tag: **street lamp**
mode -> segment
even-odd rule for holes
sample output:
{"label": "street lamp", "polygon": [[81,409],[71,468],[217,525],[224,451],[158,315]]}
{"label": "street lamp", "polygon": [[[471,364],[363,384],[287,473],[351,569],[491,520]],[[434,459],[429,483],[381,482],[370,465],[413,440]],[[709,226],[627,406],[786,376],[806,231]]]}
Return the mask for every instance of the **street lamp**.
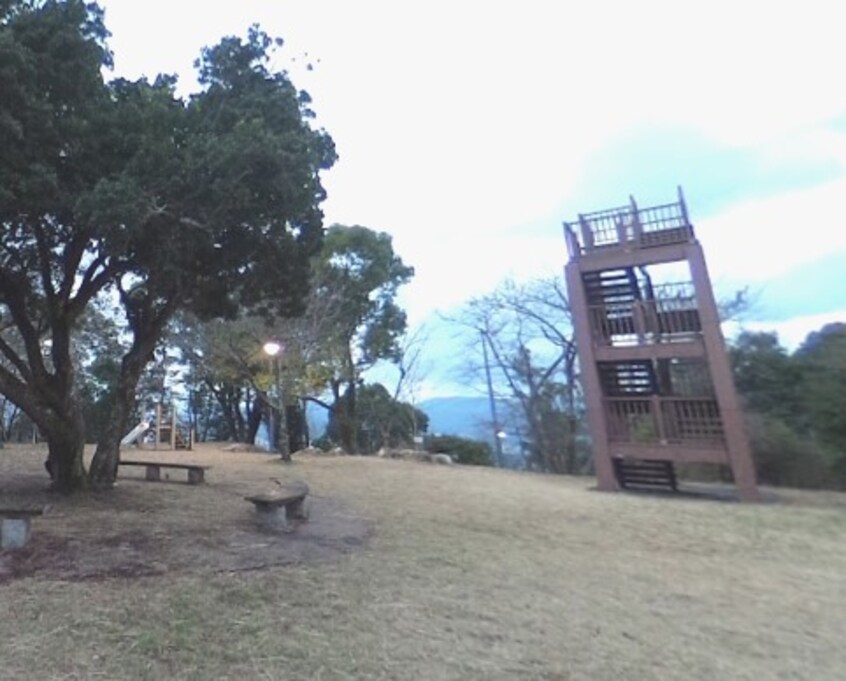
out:
{"label": "street lamp", "polygon": [[479,330],[482,347],[489,403],[495,446],[495,467],[501,467],[503,460],[503,449],[502,440],[506,435],[500,428],[493,388],[488,352],[488,344],[489,340],[484,331]]}
{"label": "street lamp", "polygon": [[504,442],[507,436],[507,434],[504,430],[500,429],[495,433],[496,437],[497,451],[497,456],[498,460],[497,465],[503,468],[504,464]]}
{"label": "street lamp", "polygon": [[283,396],[280,377],[280,369],[279,360],[284,349],[283,345],[276,341],[269,341],[263,344],[263,352],[270,357],[273,363],[274,377],[275,405],[269,399],[270,406],[270,439],[272,451],[278,452],[283,460],[290,460],[289,446]]}

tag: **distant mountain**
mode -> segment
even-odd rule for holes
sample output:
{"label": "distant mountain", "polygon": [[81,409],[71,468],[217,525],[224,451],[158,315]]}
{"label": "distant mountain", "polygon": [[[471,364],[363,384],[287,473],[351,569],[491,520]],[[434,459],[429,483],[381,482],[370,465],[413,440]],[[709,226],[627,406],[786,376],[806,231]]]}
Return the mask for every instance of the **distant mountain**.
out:
{"label": "distant mountain", "polygon": [[[456,435],[473,439],[492,440],[491,417],[488,397],[452,397],[434,398],[420,402],[417,406],[428,415],[430,420],[428,430],[429,434],[443,434]],[[507,402],[497,401],[498,419],[505,422],[509,409]]]}
{"label": "distant mountain", "polygon": [[[434,398],[420,402],[417,407],[427,414],[430,418],[428,432],[432,434],[453,435],[492,442],[491,417],[488,397],[471,397],[457,396]],[[325,409],[309,404],[307,415],[311,437],[317,437],[325,431],[328,415]],[[510,409],[506,401],[497,400],[498,418],[503,424],[507,423]]]}

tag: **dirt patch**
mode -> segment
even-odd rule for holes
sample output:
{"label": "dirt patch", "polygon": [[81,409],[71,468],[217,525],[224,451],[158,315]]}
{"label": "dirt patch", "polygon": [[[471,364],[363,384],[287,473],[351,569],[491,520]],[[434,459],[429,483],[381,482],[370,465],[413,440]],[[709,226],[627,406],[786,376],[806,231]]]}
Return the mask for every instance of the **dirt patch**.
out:
{"label": "dirt patch", "polygon": [[[228,453],[223,461],[209,449],[189,453],[144,452],[145,457],[163,460],[187,459],[212,465],[205,485],[191,486],[176,478],[158,483],[144,481],[142,471],[122,473],[114,490],[67,497],[46,492],[46,476],[33,469],[40,456],[29,448],[17,451],[4,450],[0,484],[0,505],[49,505],[45,515],[34,520],[31,539],[24,548],[0,553],[0,583],[26,577],[74,581],[144,577],[167,574],[255,570],[268,567],[331,560],[365,545],[372,532],[372,524],[340,503],[313,490],[306,501],[307,521],[295,524],[287,531],[265,532],[256,525],[254,506],[243,498],[247,494],[273,491],[278,481],[293,482],[292,471],[261,455]],[[14,474],[8,470],[10,463],[17,463]]]}
{"label": "dirt patch", "polygon": [[225,452],[248,453],[269,453],[267,449],[260,446],[243,443],[234,443],[234,444],[224,446],[221,450]]}

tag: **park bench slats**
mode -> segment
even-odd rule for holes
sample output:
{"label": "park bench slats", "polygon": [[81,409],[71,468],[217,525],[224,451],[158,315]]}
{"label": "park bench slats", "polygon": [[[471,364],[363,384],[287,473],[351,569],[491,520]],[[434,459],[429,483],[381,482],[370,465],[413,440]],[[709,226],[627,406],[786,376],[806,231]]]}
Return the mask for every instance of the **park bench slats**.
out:
{"label": "park bench slats", "polygon": [[204,477],[205,471],[212,467],[193,464],[172,463],[168,462],[138,461],[120,461],[118,465],[125,466],[135,466],[146,467],[145,478],[149,481],[161,481],[161,468],[186,470],[188,475],[187,480],[188,484],[200,484],[204,482]]}

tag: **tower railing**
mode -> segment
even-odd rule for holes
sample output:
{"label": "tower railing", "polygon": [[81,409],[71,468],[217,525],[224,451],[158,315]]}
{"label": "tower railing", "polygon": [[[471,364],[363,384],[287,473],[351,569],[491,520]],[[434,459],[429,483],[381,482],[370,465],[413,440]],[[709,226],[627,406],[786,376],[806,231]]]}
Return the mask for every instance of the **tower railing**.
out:
{"label": "tower railing", "polygon": [[680,187],[678,202],[639,209],[632,197],[629,205],[579,215],[577,221],[564,224],[565,239],[571,257],[577,257],[594,251],[627,250],[656,247],[687,242],[694,238],[693,228],[689,221],[687,210]]}
{"label": "tower railing", "polygon": [[692,282],[660,284],[652,287],[653,297],[643,300],[592,305],[588,306],[593,342],[598,345],[626,346],[631,345],[684,341],[701,336],[701,323]]}
{"label": "tower railing", "polygon": [[724,445],[723,425],[717,402],[714,398],[664,397],[655,395],[640,397],[617,397],[604,399],[610,442],[634,444],[697,444]]}

